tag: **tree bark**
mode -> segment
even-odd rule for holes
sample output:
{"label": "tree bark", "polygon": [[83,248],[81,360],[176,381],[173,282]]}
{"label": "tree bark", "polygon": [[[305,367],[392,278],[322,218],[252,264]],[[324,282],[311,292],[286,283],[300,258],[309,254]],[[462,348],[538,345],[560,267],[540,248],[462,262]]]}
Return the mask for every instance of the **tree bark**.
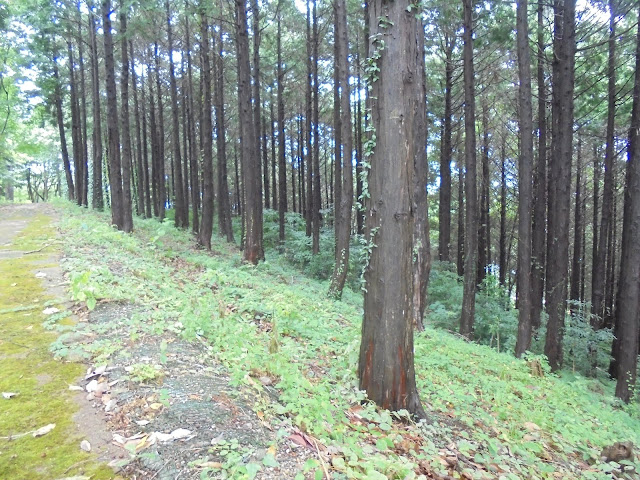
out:
{"label": "tree bark", "polygon": [[91,73],[93,126],[92,137],[92,209],[101,210],[104,208],[104,203],[102,187],[102,161],[103,155],[102,136],[99,81],[100,77],[99,70],[99,62],[97,46],[95,15],[91,8],[88,16],[89,26],[88,26],[90,41]]}
{"label": "tree bark", "polygon": [[552,370],[557,370],[561,367],[563,355],[562,346],[566,308],[568,269],[569,263],[569,225],[570,221],[571,169],[573,130],[575,49],[575,0],[556,0],[554,7],[556,22],[554,26],[553,97],[553,141],[548,199],[549,213],[547,255],[548,262],[546,280],[546,308],[548,317],[545,346],[545,352]]}
{"label": "tree bark", "polygon": [[132,161],[129,113],[129,97],[128,93],[129,83],[129,63],[127,43],[127,35],[126,12],[121,9],[120,16],[121,56],[122,67],[120,80],[121,82],[121,116],[122,138],[122,155],[121,159],[122,167],[123,199],[123,221],[124,223],[123,230],[129,232],[133,230],[132,208],[131,181],[132,174],[131,169]]}
{"label": "tree bark", "polygon": [[224,236],[229,243],[235,243],[232,225],[231,211],[229,199],[229,193],[227,169],[226,126],[226,118],[224,108],[225,103],[224,96],[224,42],[221,28],[219,28],[217,37],[218,51],[214,61],[214,70],[216,91],[215,96],[216,131],[217,153],[217,160],[218,170],[217,174],[218,196],[218,219],[219,235]]}
{"label": "tree bark", "polygon": [[[581,275],[583,260],[583,248],[582,244],[583,230],[582,209],[582,194],[581,185],[582,179],[581,175],[582,165],[582,146],[581,137],[578,135],[577,152],[576,181],[574,219],[574,235],[572,265],[571,270],[569,299],[573,302],[579,302],[582,300],[581,295]],[[570,309],[575,310],[575,305],[572,305]]]}
{"label": "tree bark", "polygon": [[74,182],[70,166],[70,162],[66,139],[62,106],[62,92],[59,75],[59,70],[56,56],[53,59],[53,74],[55,82],[55,88],[54,92],[56,111],[56,116],[58,127],[61,146],[61,150],[67,186],[68,198],[72,202],[75,198]]}
{"label": "tree bark", "polygon": [[453,52],[456,42],[456,35],[451,35],[447,32],[444,37],[445,47],[445,102],[444,109],[442,142],[440,162],[439,214],[439,231],[438,250],[439,260],[446,262],[451,261],[450,255],[451,233],[451,171],[452,147],[451,139],[452,131],[452,95],[454,64],[453,63]]}
{"label": "tree bark", "polygon": [[601,217],[598,242],[597,255],[594,259],[592,293],[592,312],[591,323],[593,328],[598,329],[602,328],[605,315],[604,301],[605,293],[605,285],[607,266],[607,241],[610,234],[612,219],[613,195],[613,172],[615,156],[615,130],[616,72],[615,45],[616,41],[616,25],[614,1],[609,0],[610,18],[608,49],[608,100],[605,156],[604,167],[604,180]]}
{"label": "tree bark", "polygon": [[319,244],[321,216],[320,214],[321,202],[320,162],[319,127],[319,95],[318,72],[319,39],[318,30],[317,7],[317,0],[313,0],[312,16],[313,24],[313,40],[312,44],[313,60],[312,66],[313,82],[313,136],[314,140],[313,145],[313,197],[312,220],[312,252],[314,255],[319,253]]}
{"label": "tree bark", "polygon": [[282,63],[281,46],[281,20],[280,3],[278,3],[277,34],[277,48],[277,103],[278,167],[278,182],[279,192],[278,196],[279,200],[278,208],[279,230],[279,240],[281,252],[284,248],[285,236],[285,213],[288,209],[287,200],[286,163],[286,146],[284,120],[284,71]]}
{"label": "tree bark", "polygon": [[120,230],[124,230],[126,225],[124,210],[125,206],[123,190],[120,151],[120,139],[118,125],[118,118],[114,58],[110,16],[111,10],[111,0],[103,0],[102,7],[104,38],[105,62],[107,102],[107,121],[109,165],[109,183],[111,194],[111,203],[112,223]]}
{"label": "tree bark", "polygon": [[197,235],[200,229],[199,216],[200,199],[198,158],[196,146],[196,130],[194,93],[193,82],[193,72],[191,56],[190,33],[189,22],[187,17],[185,23],[185,39],[187,62],[188,90],[187,91],[187,116],[189,135],[189,157],[191,192],[192,220],[192,232]]}
{"label": "tree bark", "polygon": [[[351,93],[349,85],[350,74],[349,69],[348,29],[347,24],[346,4],[345,0],[336,0],[336,55],[338,86],[340,101],[339,110],[341,134],[339,138],[341,143],[337,147],[340,154],[336,156],[336,163],[344,162],[344,167],[339,169],[336,166],[336,178],[340,170],[340,200],[335,209],[335,232],[334,269],[329,290],[329,296],[336,298],[341,298],[348,272],[350,252],[351,225],[353,204],[353,171],[352,162],[353,140],[351,117]],[[419,205],[420,209],[425,205]],[[426,138],[426,127],[424,140]]]}
{"label": "tree bark", "polygon": [[137,211],[140,216],[145,217],[145,200],[144,185],[145,177],[144,173],[142,137],[140,113],[140,105],[138,97],[138,85],[134,62],[134,57],[133,42],[129,39],[130,62],[131,82],[134,104],[134,111],[136,135],[136,169]]}
{"label": "tree bark", "polygon": [[630,402],[636,383],[639,333],[640,325],[640,312],[638,300],[640,296],[640,239],[640,169],[638,164],[640,160],[640,143],[637,138],[640,127],[640,23],[638,26],[632,115],[629,136],[629,144],[623,219],[622,254],[616,315],[618,346],[616,358],[617,378],[615,395],[626,403]]}
{"label": "tree bark", "polygon": [[538,117],[538,152],[534,178],[534,194],[532,240],[532,279],[531,283],[532,295],[531,318],[532,327],[537,330],[541,324],[541,314],[543,303],[545,267],[546,263],[546,235],[547,179],[547,96],[544,69],[545,59],[544,16],[544,2],[538,2],[537,17],[537,49]]}
{"label": "tree bark", "polygon": [[170,93],[171,97],[172,130],[173,162],[174,166],[172,174],[174,181],[174,192],[175,214],[174,223],[177,228],[188,228],[188,212],[186,207],[182,166],[182,160],[180,144],[180,137],[179,114],[177,95],[177,85],[175,75],[175,68],[173,58],[173,33],[171,23],[171,15],[170,11],[169,0],[165,0],[165,4],[169,58]]}
{"label": "tree bark", "polygon": [[518,215],[518,312],[519,322],[515,353],[518,358],[530,349],[532,334],[531,309],[531,253],[532,227],[531,222],[532,210],[533,146],[532,95],[531,89],[530,50],[528,38],[528,0],[518,0],[517,5],[517,38],[519,89],[519,122],[520,152],[518,162],[518,188],[519,192]]}
{"label": "tree bark", "polygon": [[262,194],[261,190],[259,148],[253,118],[251,86],[251,75],[246,7],[245,0],[235,0],[236,22],[236,42],[238,65],[238,88],[239,116],[241,128],[241,157],[243,176],[244,181],[246,234],[244,243],[243,260],[250,263],[255,264],[264,259],[262,219]]}
{"label": "tree bark", "polygon": [[200,33],[201,41],[200,46],[203,82],[202,102],[203,102],[202,122],[200,127],[203,147],[202,152],[202,176],[203,180],[202,215],[198,239],[199,244],[209,250],[211,249],[211,240],[213,225],[214,203],[213,176],[213,156],[211,112],[212,108],[211,85],[210,46],[208,20],[206,16],[204,5],[202,1],[199,6],[200,10]]}
{"label": "tree bark", "polygon": [[[424,34],[419,21],[413,13],[407,11],[410,5],[407,0],[392,2],[376,0],[370,6],[371,27],[370,48],[378,57],[379,76],[372,84],[371,107],[373,125],[376,131],[376,144],[371,160],[369,187],[371,198],[368,204],[366,236],[374,244],[365,274],[364,315],[358,372],[360,389],[366,391],[369,398],[385,409],[396,410],[404,409],[418,417],[426,416],[416,388],[413,351],[413,305],[412,254],[414,223],[414,163],[418,160],[426,163],[424,144],[426,137],[426,109],[423,85],[422,59]],[[378,35],[385,35],[384,47],[377,42]],[[387,18],[389,23],[378,22],[378,18]]]}
{"label": "tree bark", "polygon": [[489,230],[489,147],[488,107],[486,98],[482,99],[482,130],[483,134],[482,138],[481,163],[480,198],[480,210],[478,230],[478,246],[477,283],[479,287],[484,281],[487,271],[487,267],[490,261],[488,252],[490,247]]}
{"label": "tree bark", "polygon": [[501,141],[501,177],[500,200],[500,224],[499,247],[499,284],[504,287],[506,283],[507,273],[508,268],[507,263],[506,229],[506,219],[507,207],[506,202],[507,192],[506,169],[506,139],[504,134]]}

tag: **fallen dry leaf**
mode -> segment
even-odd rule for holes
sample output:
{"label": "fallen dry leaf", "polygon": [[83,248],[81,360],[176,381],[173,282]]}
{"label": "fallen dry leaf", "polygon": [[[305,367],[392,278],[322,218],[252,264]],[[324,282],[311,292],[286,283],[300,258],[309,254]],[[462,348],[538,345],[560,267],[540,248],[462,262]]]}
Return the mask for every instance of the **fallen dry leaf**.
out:
{"label": "fallen dry leaf", "polygon": [[92,451],[91,450],[91,444],[87,440],[83,440],[80,445],[80,447],[83,451],[88,452]]}
{"label": "fallen dry leaf", "polygon": [[2,392],[2,397],[5,399],[10,399],[18,395],[18,393],[12,392]]}
{"label": "fallen dry leaf", "polygon": [[44,309],[42,313],[45,315],[51,315],[59,312],[60,311],[58,308],[54,307],[49,307],[45,309]]}
{"label": "fallen dry leaf", "polygon": [[81,387],[76,385],[69,385],[69,390],[72,391],[84,391],[84,388]]}

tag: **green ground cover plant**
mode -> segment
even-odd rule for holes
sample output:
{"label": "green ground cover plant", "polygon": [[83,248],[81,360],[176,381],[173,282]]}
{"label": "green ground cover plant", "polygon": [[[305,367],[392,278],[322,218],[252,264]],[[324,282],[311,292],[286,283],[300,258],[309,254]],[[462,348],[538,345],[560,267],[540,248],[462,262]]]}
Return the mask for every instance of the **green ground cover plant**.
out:
{"label": "green ground cover plant", "polygon": [[[451,328],[459,309],[457,283],[447,268],[435,268],[431,286],[431,307],[425,332],[417,334],[415,342],[417,384],[431,422],[415,424],[401,412],[392,413],[375,408],[357,388],[356,374],[363,300],[358,287],[346,289],[342,301],[327,299],[328,282],[307,271],[311,260],[295,261],[306,253],[296,252],[279,256],[272,241],[266,261],[256,266],[242,264],[239,250],[214,236],[211,252],[196,249],[190,234],[153,220],[136,220],[134,235],[126,235],[108,226],[108,217],[64,204],[65,217],[61,225],[66,241],[66,268],[78,274],[89,271],[84,288],[92,290],[96,301],[128,301],[145,307],[146,315],[136,327],[152,332],[176,331],[186,339],[199,339],[212,345],[216,360],[227,368],[234,382],[256,390],[255,409],[270,415],[287,415],[300,430],[313,436],[332,451],[331,478],[417,478],[430,472],[468,474],[466,478],[545,479],[559,478],[610,479],[611,464],[598,463],[601,448],[619,440],[640,443],[640,413],[637,402],[626,406],[613,399],[613,384],[601,378],[587,378],[569,370],[553,376],[546,368],[543,357],[531,355],[528,361],[513,358],[510,343],[515,313],[505,307],[503,296],[486,294],[479,301],[479,329],[486,345],[472,344],[438,327]],[[278,399],[267,395],[256,377],[273,377]],[[447,451],[454,451],[459,463],[455,468],[446,463]],[[531,360],[541,363],[544,375],[538,376],[531,369]],[[309,465],[319,479],[323,474],[322,465]],[[233,478],[252,478],[252,472],[235,472]],[[292,235],[292,242],[302,243],[307,240]]]}

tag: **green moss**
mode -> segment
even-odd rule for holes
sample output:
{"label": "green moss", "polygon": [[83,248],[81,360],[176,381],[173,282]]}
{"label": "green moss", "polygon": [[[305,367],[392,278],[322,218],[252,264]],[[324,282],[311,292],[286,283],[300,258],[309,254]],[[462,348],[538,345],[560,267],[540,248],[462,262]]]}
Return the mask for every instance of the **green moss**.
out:
{"label": "green moss", "polygon": [[[0,439],[0,477],[15,479],[50,479],[82,474],[95,479],[114,479],[113,471],[97,461],[78,447],[82,438],[73,423],[72,417],[77,408],[68,389],[84,371],[80,364],[54,362],[48,348],[56,335],[46,331],[41,325],[44,319],[42,312],[45,302],[50,301],[34,271],[48,261],[50,251],[0,261],[0,325],[3,331],[0,342],[0,392],[18,392],[18,395],[8,400],[0,397],[0,437],[6,437],[32,431],[54,422],[57,428],[39,439],[29,435],[10,441]],[[49,218],[39,214],[29,221],[29,225],[14,240],[11,249],[28,251],[40,248],[46,243],[50,243],[55,234]]]}

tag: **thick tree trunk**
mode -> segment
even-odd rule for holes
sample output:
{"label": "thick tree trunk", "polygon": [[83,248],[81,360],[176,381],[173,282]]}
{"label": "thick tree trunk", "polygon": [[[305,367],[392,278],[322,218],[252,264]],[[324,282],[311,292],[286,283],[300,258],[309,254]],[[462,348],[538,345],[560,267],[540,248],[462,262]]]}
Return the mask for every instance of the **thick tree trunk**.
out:
{"label": "thick tree trunk", "polygon": [[519,322],[515,353],[517,357],[521,356],[530,348],[532,336],[531,307],[531,248],[532,232],[531,217],[533,165],[533,134],[530,49],[528,37],[528,0],[518,0],[517,5],[517,38],[519,89],[519,123],[520,151],[518,163],[518,189],[519,193],[518,214],[519,221],[518,228],[518,314]]}
{"label": "thick tree trunk", "polygon": [[[262,168],[261,161],[262,156],[261,105],[261,89],[260,66],[260,47],[261,43],[260,16],[259,5],[258,0],[251,0],[252,20],[253,46],[253,92],[255,133],[257,140],[257,164],[260,172]],[[263,191],[263,183],[262,175],[258,174],[259,192]]]}
{"label": "thick tree trunk", "polygon": [[95,15],[92,9],[88,14],[90,43],[92,98],[93,128],[92,135],[92,209],[101,210],[104,208],[104,201],[102,189],[102,160],[103,156],[102,133],[101,120],[99,75],[99,62],[97,45]]}
{"label": "thick tree trunk", "polygon": [[[424,144],[426,137],[426,111],[423,81],[423,32],[419,20],[412,14],[407,14],[408,0],[386,2],[375,0],[370,8],[372,34],[370,48],[378,54],[379,77],[372,84],[371,107],[373,124],[376,131],[376,144],[372,157],[369,185],[371,200],[368,204],[366,235],[369,241],[374,243],[365,276],[364,315],[358,372],[360,389],[366,391],[369,398],[385,409],[396,410],[404,409],[418,417],[426,416],[416,388],[413,351],[413,307],[412,255],[414,224],[414,163],[426,162]],[[385,40],[382,46],[376,38],[383,33]],[[389,23],[378,22],[379,18],[387,18]]]}
{"label": "thick tree trunk", "polygon": [[114,45],[111,28],[111,4],[110,0],[103,0],[102,5],[104,40],[107,104],[108,153],[109,157],[109,183],[111,194],[111,203],[112,223],[120,230],[124,230],[127,225],[124,212],[125,204],[123,190],[120,151],[120,139],[118,123],[117,96],[115,78]]}
{"label": "thick tree trunk", "polygon": [[466,216],[464,252],[464,264],[463,299],[460,326],[460,334],[468,338],[472,338],[475,313],[475,297],[477,285],[478,221],[476,159],[475,108],[475,87],[473,53],[473,6],[471,0],[463,0],[464,28],[463,39],[464,85],[465,153],[465,184]]}
{"label": "thick tree trunk", "polygon": [[131,168],[132,158],[129,113],[129,98],[128,94],[129,82],[129,63],[126,30],[127,32],[126,16],[126,12],[120,11],[121,56],[122,67],[120,80],[121,82],[121,116],[122,140],[122,155],[121,159],[122,165],[123,199],[124,212],[123,210],[124,231],[129,232],[133,230],[131,182],[132,174]]}
{"label": "thick tree trunk", "polygon": [[213,226],[214,204],[212,126],[211,112],[212,108],[209,28],[204,5],[200,3],[200,35],[201,39],[200,48],[202,66],[203,86],[202,99],[203,105],[202,122],[200,126],[203,147],[202,152],[202,176],[203,182],[202,215],[198,239],[198,243],[209,250],[211,249],[211,239]]}
{"label": "thick tree trunk", "polygon": [[260,176],[261,174],[258,141],[256,134],[252,108],[251,77],[246,6],[245,0],[235,0],[236,22],[236,42],[238,65],[238,87],[239,117],[241,128],[241,158],[244,183],[245,199],[245,210],[246,234],[244,243],[243,260],[250,263],[255,264],[264,259],[262,217],[262,197]]}
{"label": "thick tree trunk", "polygon": [[[336,56],[338,85],[340,96],[340,127],[341,131],[339,149],[342,153],[336,156],[336,163],[344,162],[344,167],[340,169],[336,168],[336,179],[340,171],[340,201],[336,204],[335,215],[335,247],[334,254],[335,260],[334,269],[329,290],[329,295],[335,298],[341,298],[348,272],[350,252],[351,225],[353,204],[353,173],[352,160],[353,140],[351,118],[351,93],[349,85],[349,50],[346,5],[345,0],[336,0]],[[420,209],[425,205],[419,205]]]}
{"label": "thick tree trunk", "polygon": [[175,75],[175,68],[173,58],[173,35],[169,0],[165,0],[165,5],[167,29],[168,48],[171,103],[172,125],[173,166],[172,177],[174,181],[174,194],[175,214],[174,223],[177,228],[188,228],[188,213],[185,200],[184,184],[182,168],[182,160],[180,144],[180,138],[179,115],[177,95],[177,85]]}
{"label": "thick tree trunk", "polygon": [[640,143],[637,138],[640,127],[640,24],[638,24],[635,79],[633,93],[633,106],[631,122],[628,160],[627,167],[623,221],[622,254],[616,315],[616,325],[618,344],[616,354],[617,381],[615,395],[627,403],[631,400],[636,383],[640,318],[639,300],[640,296],[640,236]]}
{"label": "thick tree trunk", "polygon": [[561,367],[563,355],[562,346],[566,308],[568,269],[569,265],[569,235],[571,184],[571,169],[573,130],[575,49],[576,49],[575,26],[575,0],[556,0],[554,11],[557,21],[554,27],[553,100],[553,142],[548,199],[549,211],[546,288],[546,308],[548,316],[545,349],[551,368],[555,371]]}

